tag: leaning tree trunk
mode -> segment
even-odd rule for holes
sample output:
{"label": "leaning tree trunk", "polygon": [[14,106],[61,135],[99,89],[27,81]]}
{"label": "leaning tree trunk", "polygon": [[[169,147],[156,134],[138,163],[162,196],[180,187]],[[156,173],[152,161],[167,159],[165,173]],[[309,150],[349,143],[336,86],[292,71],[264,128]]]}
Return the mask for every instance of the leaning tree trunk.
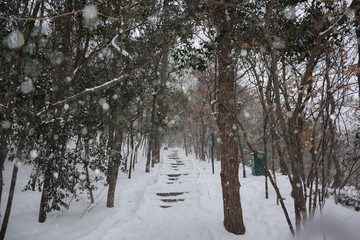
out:
{"label": "leaning tree trunk", "polygon": [[219,83],[218,96],[218,113],[217,122],[219,129],[219,133],[221,140],[221,179],[223,199],[224,221],[224,227],[230,232],[239,235],[245,233],[245,226],[243,222],[242,210],[240,198],[240,184],[238,176],[239,162],[239,156],[236,138],[236,132],[234,127],[236,124],[233,113],[234,105],[233,107],[235,73],[234,68],[234,62],[231,56],[231,51],[232,47],[231,40],[231,35],[233,23],[231,19],[236,19],[236,15],[233,9],[227,9],[222,5],[215,5],[215,22],[218,33],[222,36],[217,48],[218,58]]}
{"label": "leaning tree trunk", "polygon": [[13,201],[13,197],[14,195],[17,177],[18,169],[17,163],[15,163],[13,169],[9,194],[8,196],[8,200],[6,208],[5,214],[2,225],[0,233],[0,239],[2,240],[4,239],[7,228],[7,227],[9,220],[11,209]]}

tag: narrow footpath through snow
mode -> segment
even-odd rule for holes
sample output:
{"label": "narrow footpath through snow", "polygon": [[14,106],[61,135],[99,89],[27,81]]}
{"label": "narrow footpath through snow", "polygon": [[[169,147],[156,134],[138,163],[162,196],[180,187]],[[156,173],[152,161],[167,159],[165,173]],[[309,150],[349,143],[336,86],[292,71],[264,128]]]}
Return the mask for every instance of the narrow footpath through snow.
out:
{"label": "narrow footpath through snow", "polygon": [[158,170],[153,182],[148,184],[143,194],[141,204],[134,210],[132,218],[117,223],[104,234],[102,239],[165,239],[181,240],[186,239],[211,239],[206,228],[202,225],[200,215],[194,212],[193,204],[198,200],[197,192],[192,191],[198,183],[199,175],[199,169],[194,168],[192,161],[187,158],[180,158],[177,150],[173,150],[168,152],[163,158],[165,160],[158,164]]}

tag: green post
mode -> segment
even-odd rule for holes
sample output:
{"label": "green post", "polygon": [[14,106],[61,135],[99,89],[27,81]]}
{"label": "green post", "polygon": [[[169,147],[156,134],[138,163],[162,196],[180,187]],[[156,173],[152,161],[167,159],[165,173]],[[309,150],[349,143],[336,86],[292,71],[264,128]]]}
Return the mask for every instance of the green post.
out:
{"label": "green post", "polygon": [[212,172],[214,175],[214,147],[215,145],[214,134],[212,131],[211,136],[211,150],[212,166]]}
{"label": "green post", "polygon": [[214,133],[212,131],[211,135],[211,139],[212,147],[216,146],[215,145],[214,137]]}

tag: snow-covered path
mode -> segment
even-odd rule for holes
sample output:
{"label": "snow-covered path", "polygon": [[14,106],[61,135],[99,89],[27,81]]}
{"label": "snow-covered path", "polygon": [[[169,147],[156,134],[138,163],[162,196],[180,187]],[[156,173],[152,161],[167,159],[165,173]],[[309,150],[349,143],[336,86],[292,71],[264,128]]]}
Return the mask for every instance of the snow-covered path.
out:
{"label": "snow-covered path", "polygon": [[[199,175],[199,169],[194,168],[192,161],[187,158],[180,158],[178,154],[178,150],[173,150],[163,157],[164,161],[158,164],[155,178],[148,181],[138,204],[136,204],[131,214],[130,219],[121,218],[116,220],[112,219],[110,228],[103,227],[104,231],[101,235],[101,239],[107,240],[114,239],[175,239],[211,239],[206,228],[201,223],[200,214],[194,212],[193,204],[197,201],[198,197],[196,192],[192,191],[198,183]],[[93,239],[93,236],[86,236],[78,239]]]}
{"label": "snow-covered path", "polygon": [[[39,224],[37,220],[40,198],[40,192],[21,192],[26,183],[32,168],[24,166],[19,169],[19,176],[10,221],[5,239],[14,240],[21,239],[48,240],[61,240],[65,239],[74,240],[218,240],[287,240],[291,239],[289,230],[280,206],[276,205],[276,198],[274,190],[269,185],[269,199],[265,199],[264,178],[252,176],[249,168],[247,168],[247,179],[240,176],[241,188],[241,200],[246,231],[245,235],[239,236],[228,233],[223,226],[223,218],[222,199],[220,179],[220,162],[215,162],[215,174],[212,174],[210,163],[197,160],[194,155],[185,156],[185,152],[181,149],[170,149],[161,151],[161,162],[151,169],[151,173],[144,173],[146,158],[140,156],[132,179],[128,179],[126,174],[120,173],[117,188],[114,208],[106,208],[106,196],[107,188],[101,187],[96,191],[96,205],[89,208],[88,204],[82,201],[72,203],[70,209],[51,213],[45,223]],[[325,205],[324,214],[328,220],[336,219],[336,226],[346,226],[352,229],[350,233],[356,236],[360,236],[360,214],[352,209],[336,206],[330,198]],[[293,201],[290,195],[291,189],[285,176],[277,175],[277,181],[284,198],[292,221],[293,221]],[[5,183],[1,209],[4,210],[12,167],[12,163],[6,162],[4,174]]]}

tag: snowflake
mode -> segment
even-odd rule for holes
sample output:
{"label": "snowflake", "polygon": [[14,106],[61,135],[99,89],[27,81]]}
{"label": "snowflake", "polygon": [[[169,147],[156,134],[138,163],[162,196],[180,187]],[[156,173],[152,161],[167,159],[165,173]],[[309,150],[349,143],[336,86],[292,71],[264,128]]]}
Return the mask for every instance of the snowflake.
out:
{"label": "snowflake", "polygon": [[6,42],[9,48],[14,49],[19,48],[23,46],[25,42],[24,35],[18,30],[14,30],[16,31],[11,32],[8,36],[6,40]]}

